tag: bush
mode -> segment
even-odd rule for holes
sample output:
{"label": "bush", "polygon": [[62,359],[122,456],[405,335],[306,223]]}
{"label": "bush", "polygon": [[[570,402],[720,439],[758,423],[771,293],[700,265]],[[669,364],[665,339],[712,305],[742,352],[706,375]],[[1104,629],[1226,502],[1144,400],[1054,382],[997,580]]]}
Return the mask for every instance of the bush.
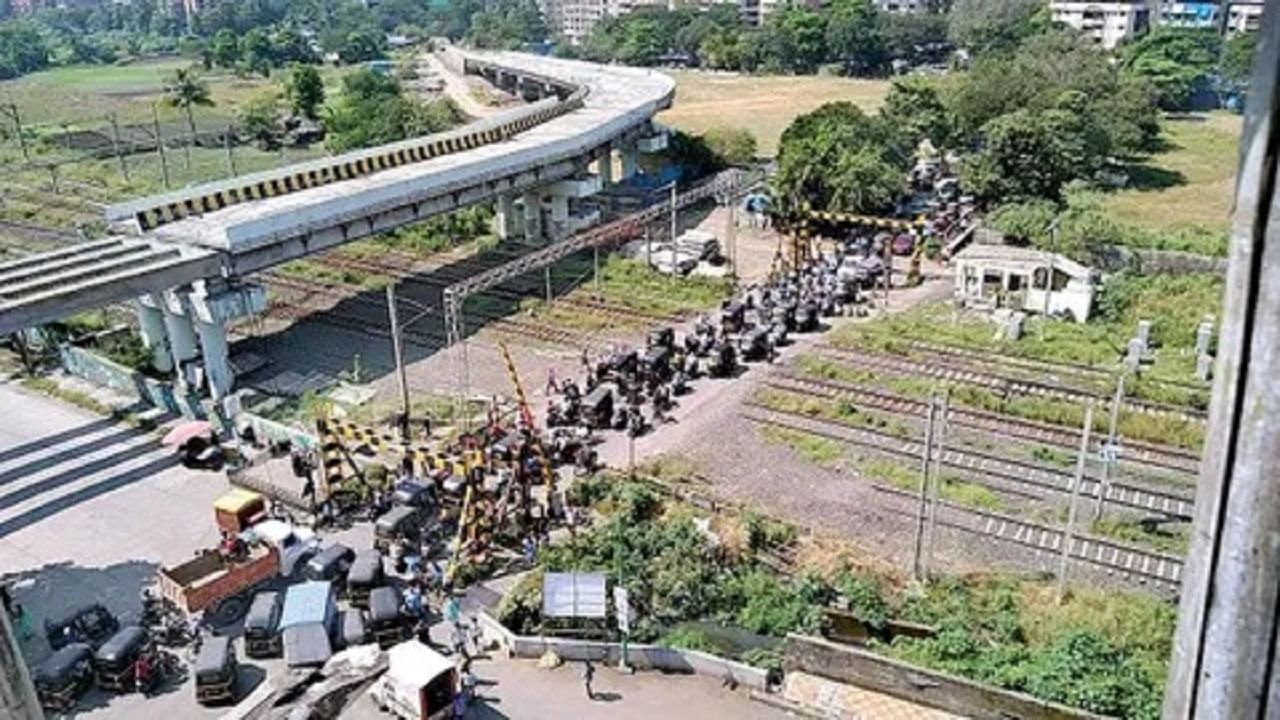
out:
{"label": "bush", "polygon": [[835,589],[847,603],[847,610],[857,619],[870,629],[878,631],[884,628],[889,616],[889,606],[876,583],[867,579],[852,574],[846,571],[840,574],[834,582]]}
{"label": "bush", "polygon": [[754,136],[749,131],[742,128],[721,126],[709,128],[701,137],[710,150],[725,164],[739,166],[746,165],[754,161],[757,150],[757,142]]}
{"label": "bush", "polygon": [[665,647],[706,652],[715,652],[717,648],[708,636],[705,631],[694,627],[680,626],[668,632],[659,639],[658,644]]}

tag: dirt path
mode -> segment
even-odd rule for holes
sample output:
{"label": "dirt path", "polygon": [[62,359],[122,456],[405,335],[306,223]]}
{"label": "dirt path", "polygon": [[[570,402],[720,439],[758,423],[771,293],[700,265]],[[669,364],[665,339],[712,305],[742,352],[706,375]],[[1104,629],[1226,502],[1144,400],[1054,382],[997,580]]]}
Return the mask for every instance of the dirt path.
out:
{"label": "dirt path", "polygon": [[498,112],[501,108],[488,105],[477,100],[471,93],[471,89],[466,78],[452,71],[432,53],[422,53],[420,66],[424,66],[443,80],[446,95],[461,112],[473,118],[482,118]]}

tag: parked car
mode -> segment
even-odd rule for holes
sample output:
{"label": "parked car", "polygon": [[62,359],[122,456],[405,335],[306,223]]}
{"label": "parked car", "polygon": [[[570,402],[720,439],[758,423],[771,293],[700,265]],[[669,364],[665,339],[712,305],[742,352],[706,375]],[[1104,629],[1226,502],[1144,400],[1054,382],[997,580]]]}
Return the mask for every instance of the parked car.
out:
{"label": "parked car", "polygon": [[197,703],[206,704],[235,701],[235,687],[238,674],[238,664],[232,639],[226,636],[213,636],[204,640],[193,664],[193,673],[195,677],[195,692]]}

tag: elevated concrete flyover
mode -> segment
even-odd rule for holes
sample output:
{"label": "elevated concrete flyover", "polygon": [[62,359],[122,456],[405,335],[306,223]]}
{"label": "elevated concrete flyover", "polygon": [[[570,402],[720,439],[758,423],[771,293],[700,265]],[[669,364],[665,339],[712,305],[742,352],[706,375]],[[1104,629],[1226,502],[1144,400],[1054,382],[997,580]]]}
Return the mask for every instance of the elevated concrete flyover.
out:
{"label": "elevated concrete flyover", "polygon": [[[636,170],[635,154],[665,147],[665,135],[651,123],[654,115],[672,104],[675,82],[658,72],[513,53],[483,53],[446,49],[443,57],[452,65],[520,88],[534,102],[475,121],[455,130],[194,187],[112,206],[105,212],[110,227],[123,236],[65,254],[47,254],[13,264],[0,277],[0,331],[8,332],[111,302],[134,297],[144,341],[152,348],[157,369],[177,368],[179,379],[207,377],[215,400],[229,393],[233,379],[226,365],[226,324],[243,314],[259,311],[266,301],[261,288],[245,281],[249,275],[282,263],[471,204],[496,201],[502,238],[521,236],[531,245],[559,239],[600,219],[590,196],[612,181],[613,152],[621,152],[624,177]],[[191,364],[200,365],[205,373],[187,372]]]}
{"label": "elevated concrete flyover", "polygon": [[221,272],[221,260],[216,253],[203,249],[173,246],[137,239],[117,237],[105,240],[85,243],[0,264],[0,335],[11,333],[30,326],[115,302],[218,276]]}

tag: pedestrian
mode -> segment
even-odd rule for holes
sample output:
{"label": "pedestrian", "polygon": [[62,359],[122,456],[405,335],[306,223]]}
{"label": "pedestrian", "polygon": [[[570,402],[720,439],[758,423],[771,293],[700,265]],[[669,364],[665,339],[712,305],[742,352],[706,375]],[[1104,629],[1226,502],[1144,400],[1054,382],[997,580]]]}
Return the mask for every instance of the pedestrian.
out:
{"label": "pedestrian", "polygon": [[595,670],[593,665],[590,660],[585,660],[582,672],[582,677],[587,698],[594,701],[594,694],[592,686]]}
{"label": "pedestrian", "polygon": [[302,496],[308,500],[308,508],[310,512],[315,513],[316,486],[309,470],[306,474],[302,490]]}
{"label": "pedestrian", "polygon": [[459,624],[461,619],[461,609],[460,604],[456,596],[450,594],[444,604],[443,613],[446,621],[454,624],[455,626]]}
{"label": "pedestrian", "polygon": [[522,541],[522,551],[526,562],[531,565],[534,563],[536,555],[536,544],[530,536],[526,535]]}
{"label": "pedestrian", "polygon": [[465,717],[467,710],[467,701],[464,693],[459,692],[453,698],[452,710],[454,719],[460,719]]}
{"label": "pedestrian", "polygon": [[558,389],[556,374],[554,367],[548,369],[546,391],[546,395],[550,396],[555,394]]}

